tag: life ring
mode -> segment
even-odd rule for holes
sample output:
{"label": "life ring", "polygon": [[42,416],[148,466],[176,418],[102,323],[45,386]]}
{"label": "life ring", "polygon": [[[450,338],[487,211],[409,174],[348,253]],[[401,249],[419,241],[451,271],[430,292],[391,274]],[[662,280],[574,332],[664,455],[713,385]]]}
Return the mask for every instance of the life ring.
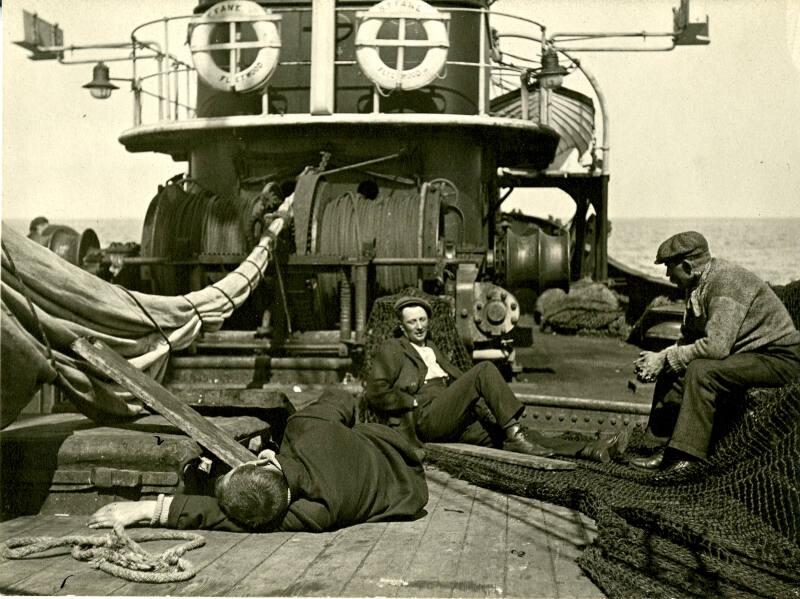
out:
{"label": "life ring", "polygon": [[[189,40],[193,61],[198,74],[211,87],[219,90],[245,93],[261,88],[271,76],[278,63],[281,44],[280,35],[276,24],[280,17],[263,8],[255,2],[248,0],[237,0],[233,2],[220,2],[211,7],[193,24]],[[259,48],[256,59],[246,68],[237,72],[231,72],[219,67],[211,56],[211,52],[229,50],[234,48],[243,49]],[[230,22],[239,23],[250,23],[258,41],[250,42],[217,43],[211,40],[214,29],[220,26],[229,26]]]}
{"label": "life ring", "polygon": [[[435,8],[421,0],[384,0],[361,15],[363,19],[358,28],[355,41],[357,62],[366,76],[381,88],[388,89],[414,90],[425,86],[435,80],[446,63],[449,44],[449,39],[444,16]],[[387,19],[401,18],[419,20],[426,31],[428,48],[424,59],[416,66],[408,70],[391,67],[382,60],[379,53],[378,32]],[[398,41],[398,47],[403,44]]]}

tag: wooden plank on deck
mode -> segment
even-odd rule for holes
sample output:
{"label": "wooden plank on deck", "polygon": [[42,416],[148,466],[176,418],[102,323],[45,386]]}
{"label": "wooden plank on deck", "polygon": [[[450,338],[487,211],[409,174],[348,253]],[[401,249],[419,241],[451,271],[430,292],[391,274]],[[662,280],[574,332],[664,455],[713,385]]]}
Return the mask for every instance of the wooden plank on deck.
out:
{"label": "wooden plank on deck", "polygon": [[427,468],[426,475],[429,492],[429,499],[425,509],[428,515],[415,521],[400,521],[388,523],[380,538],[341,592],[342,596],[355,597],[367,597],[372,596],[395,597],[399,589],[408,584],[406,577],[410,565],[416,555],[421,541],[431,522],[430,515],[435,510],[446,487],[449,477],[440,471]]}
{"label": "wooden plank on deck", "polygon": [[517,465],[544,470],[572,470],[578,467],[575,463],[563,460],[517,453],[506,451],[500,449],[459,443],[430,443],[433,447],[445,449],[456,454],[474,457],[491,459]]}
{"label": "wooden plank on deck", "polygon": [[554,570],[558,597],[563,598],[587,599],[602,598],[606,596],[591,581],[580,568],[576,561],[587,545],[591,543],[596,535],[592,521],[575,510],[550,504],[541,504],[545,522],[550,533],[548,537],[551,547],[551,552],[554,557]]}
{"label": "wooden plank on deck", "polygon": [[506,579],[504,589],[506,597],[558,597],[553,563],[548,540],[549,534],[539,502],[531,499],[508,495],[507,554]]}
{"label": "wooden plank on deck", "polygon": [[340,596],[343,590],[356,571],[362,564],[381,537],[388,523],[366,523],[341,530],[309,566],[301,578],[288,590],[291,596]]}
{"label": "wooden plank on deck", "polygon": [[86,338],[80,338],[71,344],[72,349],[91,364],[105,373],[149,407],[155,410],[192,438],[230,466],[234,467],[255,457],[253,454],[192,408],[177,398],[170,392],[154,380],[134,367],[120,355],[98,340],[92,341]]}
{"label": "wooden plank on deck", "polygon": [[505,574],[507,555],[506,543],[507,529],[507,500],[506,496],[484,488],[478,487],[475,494],[455,578],[454,595],[460,597],[500,597],[504,596]]}
{"label": "wooden plank on deck", "polygon": [[306,571],[314,561],[334,539],[337,533],[296,533],[263,561],[260,566],[231,589],[230,594],[237,596],[290,596],[293,585],[298,584],[303,578]]}
{"label": "wooden plank on deck", "polygon": [[456,478],[449,478],[446,489],[436,508],[428,517],[431,521],[404,578],[409,584],[399,588],[396,596],[405,597],[423,596],[428,597],[450,597],[455,585],[457,564],[464,542],[467,523],[477,487]]}
{"label": "wooden plank on deck", "polygon": [[296,534],[288,532],[274,532],[272,533],[256,533],[248,534],[238,533],[243,540],[222,553],[215,559],[205,565],[195,578],[180,585],[173,595],[178,596],[220,596],[232,594],[233,587],[259,569],[265,560]]}

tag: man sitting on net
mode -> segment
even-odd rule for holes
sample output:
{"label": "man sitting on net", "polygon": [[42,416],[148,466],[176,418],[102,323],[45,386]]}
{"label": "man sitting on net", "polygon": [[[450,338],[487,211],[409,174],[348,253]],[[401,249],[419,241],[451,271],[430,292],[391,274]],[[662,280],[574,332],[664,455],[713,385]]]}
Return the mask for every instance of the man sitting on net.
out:
{"label": "man sitting on net", "polygon": [[657,249],[656,264],[664,264],[669,279],[688,294],[680,338],[676,344],[659,352],[642,352],[635,365],[638,376],[644,381],[656,381],[648,431],[653,438],[665,445],[650,458],[633,458],[630,463],[641,468],[686,471],[694,462],[707,458],[718,405],[725,406],[722,402],[740,400],[749,387],[778,387],[800,378],[800,336],[785,306],[769,286],[748,270],[725,260],[711,257],[706,239],[700,233],[688,231],[671,236]]}
{"label": "man sitting on net", "polygon": [[111,503],[91,515],[89,526],[94,528],[141,523],[180,529],[207,529],[233,531],[293,531],[324,532],[359,523],[411,519],[421,516],[428,499],[428,491],[421,460],[424,453],[394,429],[375,423],[355,424],[356,403],[351,394],[330,388],[317,402],[290,416],[279,453],[267,450],[261,452],[258,459],[236,467],[216,481],[215,497],[192,495],[159,496],[158,501],[132,501]]}
{"label": "man sitting on net", "polygon": [[366,399],[371,408],[398,422],[398,427],[412,438],[427,442],[464,440],[483,445],[493,444],[487,432],[475,439],[464,439],[461,435],[476,421],[475,406],[482,397],[505,437],[500,445],[505,450],[537,456],[566,455],[607,462],[616,454],[619,435],[590,443],[548,437],[527,429],[518,422],[524,408],[495,366],[489,362],[481,362],[464,373],[450,362],[428,338],[428,329],[433,310],[427,301],[419,297],[403,296],[395,302],[394,309],[403,333],[403,337],[386,340],[374,359],[366,389]]}

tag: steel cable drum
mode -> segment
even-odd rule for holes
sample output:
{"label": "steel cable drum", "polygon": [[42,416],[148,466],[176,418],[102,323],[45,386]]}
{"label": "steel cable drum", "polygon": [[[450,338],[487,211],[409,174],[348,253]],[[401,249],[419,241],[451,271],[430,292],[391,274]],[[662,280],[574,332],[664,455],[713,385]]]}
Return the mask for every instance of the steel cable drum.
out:
{"label": "steel cable drum", "polygon": [[[376,257],[419,257],[421,253],[420,235],[425,233],[420,229],[421,197],[417,194],[405,194],[397,197],[391,196],[373,200],[348,192],[327,204],[322,215],[318,239],[317,254],[354,257],[361,255],[362,243],[374,243]],[[403,288],[417,285],[420,270],[414,266],[377,266],[376,270],[377,294],[382,295],[393,293]],[[339,277],[335,275],[325,275],[319,277],[321,291],[328,307],[336,299]]]}
{"label": "steel cable drum", "polygon": [[206,208],[203,214],[204,218],[200,251],[203,256],[214,255],[239,255],[248,253],[249,249],[242,228],[240,214],[246,203],[238,198],[223,198],[216,195]]}
{"label": "steel cable drum", "polygon": [[[178,184],[169,184],[154,198],[148,210],[143,229],[142,244],[142,256],[165,258],[170,261],[183,261],[195,259],[201,250],[203,228],[207,207],[215,197],[202,190],[187,193]],[[190,290],[191,266],[165,265],[153,265],[149,268],[154,294],[177,295]]]}

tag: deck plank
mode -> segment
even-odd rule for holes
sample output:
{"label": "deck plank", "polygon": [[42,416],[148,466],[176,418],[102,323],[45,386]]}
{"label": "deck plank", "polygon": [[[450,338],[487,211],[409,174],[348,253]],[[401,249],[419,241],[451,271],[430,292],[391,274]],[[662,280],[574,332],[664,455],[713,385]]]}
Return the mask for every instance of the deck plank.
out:
{"label": "deck plank", "polygon": [[446,488],[448,476],[438,471],[429,469],[426,473],[429,491],[429,499],[425,509],[429,513],[426,517],[410,522],[394,522],[388,523],[382,535],[366,558],[342,590],[342,596],[355,597],[368,597],[372,596],[391,597],[396,596],[398,589],[408,584],[405,578],[409,567],[416,554],[419,545],[430,523],[430,513],[435,510]]}
{"label": "deck plank", "polygon": [[506,597],[557,597],[557,587],[554,567],[550,553],[547,528],[540,502],[531,499],[508,495],[507,545],[508,555],[504,589]]}
{"label": "deck plank", "polygon": [[269,555],[260,565],[231,589],[230,594],[237,596],[289,596],[294,585],[300,583],[308,569],[315,560],[335,538],[338,533],[296,533],[276,550]]}
{"label": "deck plank", "polygon": [[[4,594],[35,594],[52,595],[62,588],[78,586],[82,576],[92,570],[88,563],[76,560],[70,554],[71,547],[64,546],[56,548],[45,553],[18,560],[4,560],[0,563],[6,564],[0,569],[0,592]],[[86,518],[81,516],[60,517],[54,516],[39,516],[41,524],[26,530],[24,534],[16,534],[11,536],[35,536],[58,537],[77,535],[99,536],[96,532],[86,528]]]}
{"label": "deck plank", "polygon": [[179,596],[220,596],[230,594],[234,586],[245,579],[286,542],[296,533],[274,533],[239,535],[244,537],[242,541],[222,553],[214,560],[205,565],[195,578],[180,585],[174,595]]}
{"label": "deck plank", "polygon": [[551,546],[558,597],[565,599],[585,599],[604,598],[605,596],[581,570],[576,561],[587,545],[591,543],[596,535],[593,522],[578,512],[562,507],[550,504],[541,504],[545,522],[549,532],[548,539]]}
{"label": "deck plank", "polygon": [[299,596],[340,596],[346,585],[380,539],[386,528],[388,523],[368,523],[341,530],[310,565],[301,579],[289,589],[289,594]]}
{"label": "deck plank", "polygon": [[46,528],[50,522],[67,517],[51,515],[46,516],[36,515],[31,516],[22,516],[0,523],[0,542],[3,542],[11,538],[25,536],[29,536],[38,534],[47,535],[47,532],[36,532],[35,529],[42,529],[46,531]]}
{"label": "deck plank", "polygon": [[499,597],[504,595],[505,572],[507,563],[507,496],[480,487],[477,488],[455,577],[454,595],[458,597]]}
{"label": "deck plank", "polygon": [[422,596],[431,597],[450,597],[456,582],[456,570],[464,542],[466,527],[472,508],[477,487],[459,479],[449,478],[444,493],[436,507],[428,516],[430,523],[426,530],[413,559],[404,578],[409,585],[398,588],[397,596],[404,597]]}

